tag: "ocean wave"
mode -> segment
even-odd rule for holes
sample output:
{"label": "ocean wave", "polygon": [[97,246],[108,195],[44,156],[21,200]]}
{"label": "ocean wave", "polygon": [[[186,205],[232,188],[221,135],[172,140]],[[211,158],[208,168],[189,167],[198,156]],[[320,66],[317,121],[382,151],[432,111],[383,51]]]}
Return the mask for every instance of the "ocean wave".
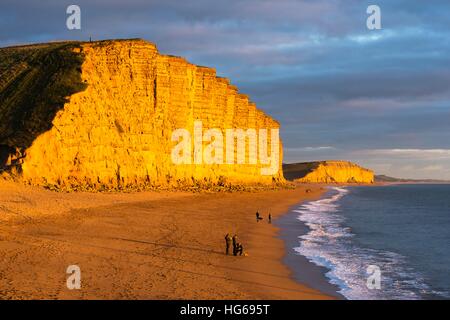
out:
{"label": "ocean wave", "polygon": [[[293,211],[299,214],[298,219],[308,226],[310,230],[307,234],[299,237],[300,243],[294,250],[316,265],[324,267],[329,270],[326,275],[330,282],[340,288],[339,292],[348,299],[421,299],[425,296],[433,294],[433,292],[420,275],[407,265],[403,256],[393,252],[377,250],[361,247],[353,240],[354,236],[351,229],[345,226],[345,218],[339,211],[339,200],[347,194],[350,190],[339,187],[334,187],[330,189],[329,197],[306,203]],[[381,289],[369,289],[366,284],[369,276],[366,269],[371,265],[379,266],[381,270]]]}

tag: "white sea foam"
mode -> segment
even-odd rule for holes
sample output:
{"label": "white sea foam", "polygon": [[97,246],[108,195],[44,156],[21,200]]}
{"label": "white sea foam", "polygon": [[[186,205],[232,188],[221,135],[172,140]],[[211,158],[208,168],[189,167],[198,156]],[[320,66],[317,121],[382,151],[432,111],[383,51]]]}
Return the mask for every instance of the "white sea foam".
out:
{"label": "white sea foam", "polygon": [[[359,246],[353,240],[354,235],[350,229],[345,226],[345,219],[339,209],[339,200],[349,192],[346,188],[333,187],[330,191],[330,196],[323,199],[303,204],[293,212],[299,213],[298,219],[307,225],[311,231],[299,238],[301,245],[293,250],[304,256],[310,261],[317,265],[325,267],[330,270],[326,274],[332,284],[337,285],[340,289],[340,293],[349,299],[418,299],[422,297],[421,293],[430,293],[430,289],[423,281],[419,274],[408,268],[404,257],[392,252],[375,250]],[[376,265],[380,267],[382,273],[380,290],[370,289],[366,286],[367,277],[366,270],[369,265]]]}

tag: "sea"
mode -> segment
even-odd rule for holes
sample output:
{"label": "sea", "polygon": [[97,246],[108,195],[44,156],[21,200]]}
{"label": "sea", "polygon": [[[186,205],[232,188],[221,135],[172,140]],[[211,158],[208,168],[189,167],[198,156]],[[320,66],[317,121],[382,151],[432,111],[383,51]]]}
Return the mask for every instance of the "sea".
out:
{"label": "sea", "polygon": [[450,299],[450,185],[412,184],[402,185],[330,187],[326,195],[319,200],[304,203],[293,210],[297,215],[298,223],[305,224],[309,231],[298,236],[298,245],[293,250],[318,266],[325,267],[327,280],[339,288],[338,292],[346,298],[354,300],[367,299]]}

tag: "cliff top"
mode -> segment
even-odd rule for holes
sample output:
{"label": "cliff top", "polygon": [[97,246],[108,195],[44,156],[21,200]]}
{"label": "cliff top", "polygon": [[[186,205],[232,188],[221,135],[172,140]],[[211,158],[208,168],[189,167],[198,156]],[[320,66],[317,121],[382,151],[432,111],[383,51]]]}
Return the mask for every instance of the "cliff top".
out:
{"label": "cliff top", "polygon": [[[139,38],[135,39],[115,39],[92,41],[64,41],[18,45],[0,48],[0,149],[22,148],[27,149],[39,135],[49,130],[56,113],[63,108],[70,96],[86,89],[87,85],[81,78],[81,72],[85,54],[83,48],[95,48],[119,44],[129,45],[135,47],[153,48],[158,53],[156,44],[145,40]],[[254,107],[248,96],[239,92],[236,86],[232,85],[227,78],[219,77],[219,82],[228,84],[230,90],[236,90],[239,99],[249,99],[249,105]],[[196,66],[197,70],[216,77],[214,68]],[[181,57],[173,58],[167,54],[158,56],[170,58],[171,64],[177,61],[191,64]]]}
{"label": "cliff top", "polygon": [[65,41],[20,45],[0,48],[0,147],[5,148],[17,147],[28,148],[37,136],[50,129],[52,121],[58,111],[62,109],[70,96],[85,89],[86,85],[81,81],[81,68],[84,58],[83,54],[80,54],[82,45],[94,47],[111,45],[113,43],[128,43],[128,44],[149,46],[157,50],[156,45],[142,39],[115,39],[88,42],[74,41]]}
{"label": "cliff top", "polygon": [[125,39],[109,39],[90,41],[65,40],[48,42],[46,43],[37,43],[21,44],[3,47],[0,47],[0,50],[9,49],[35,49],[45,47],[61,45],[74,44],[79,44],[77,45],[83,44],[106,45],[116,42],[140,43],[156,47],[156,44],[141,38],[127,38]]}
{"label": "cliff top", "polygon": [[334,167],[332,166],[341,167],[345,166],[348,167],[353,167],[370,172],[374,172],[372,170],[364,168],[352,162],[344,160],[322,160],[324,161],[303,162],[299,163],[283,164],[283,172],[286,179],[291,180],[297,179],[305,176],[316,169],[321,165],[329,167]]}
{"label": "cliff top", "polygon": [[55,43],[20,46],[4,48],[0,49],[0,145],[5,145],[23,147],[28,147],[38,135],[50,129],[52,120],[58,110],[62,108],[70,95],[85,89],[85,85],[81,82],[81,66],[83,59],[82,55],[74,53],[74,49],[80,47],[79,42],[59,42]]}
{"label": "cliff top", "polygon": [[360,166],[357,164],[350,161],[344,160],[321,160],[319,161],[302,162],[298,163],[282,164],[287,168],[294,168],[300,166],[317,166],[321,164],[324,165],[335,165],[339,164],[342,165],[342,164],[359,167],[363,169],[370,170]]}

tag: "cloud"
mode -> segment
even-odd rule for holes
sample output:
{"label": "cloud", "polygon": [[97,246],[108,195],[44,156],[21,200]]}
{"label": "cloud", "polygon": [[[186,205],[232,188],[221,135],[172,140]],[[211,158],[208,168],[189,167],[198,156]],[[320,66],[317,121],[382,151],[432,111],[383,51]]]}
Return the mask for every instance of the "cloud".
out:
{"label": "cloud", "polygon": [[336,148],[329,146],[318,146],[314,147],[307,147],[289,148],[285,148],[286,151],[291,152],[297,152],[301,151],[312,152],[322,151],[329,150],[333,150]]}
{"label": "cloud", "polygon": [[403,149],[396,148],[392,149],[387,149],[369,150],[365,149],[352,151],[348,153],[350,157],[362,163],[366,166],[375,170],[376,173],[402,178],[433,179],[446,180],[450,180],[450,169],[449,165],[450,155],[450,149]]}
{"label": "cloud", "polygon": [[429,165],[431,166],[427,166],[422,169],[422,170],[427,171],[440,171],[447,170],[440,165]]}
{"label": "cloud", "polygon": [[439,160],[442,159],[450,159],[450,149],[377,149],[373,150],[369,150],[355,151],[354,153],[358,154],[362,154],[374,156],[380,156],[385,157],[385,156],[402,158],[429,159]]}

